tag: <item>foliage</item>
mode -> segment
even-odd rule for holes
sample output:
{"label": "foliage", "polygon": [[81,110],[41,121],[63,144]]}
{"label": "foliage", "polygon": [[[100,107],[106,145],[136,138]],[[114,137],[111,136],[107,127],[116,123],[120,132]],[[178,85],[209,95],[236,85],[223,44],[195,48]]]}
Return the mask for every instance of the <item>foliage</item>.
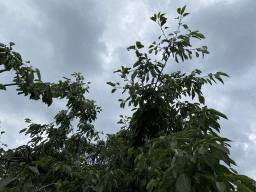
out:
{"label": "foliage", "polygon": [[[30,99],[37,100],[42,96],[42,101],[50,106],[54,98],[68,98],[67,109],[59,112],[55,117],[55,122],[42,125],[34,123],[29,119],[25,119],[30,125],[21,131],[32,138],[27,145],[5,151],[1,147],[1,173],[0,189],[7,191],[131,191],[157,191],[161,192],[170,191],[190,192],[201,191],[236,191],[235,186],[241,191],[253,191],[255,181],[247,176],[239,175],[230,165],[237,165],[229,156],[229,139],[221,137],[215,132],[220,132],[220,126],[217,121],[221,117],[227,119],[225,115],[214,109],[208,108],[205,104],[205,99],[201,91],[202,85],[218,80],[224,84],[221,76],[229,76],[224,72],[211,73],[204,77],[198,77],[202,72],[196,69],[188,75],[180,71],[170,74],[163,74],[163,70],[166,66],[168,59],[172,56],[176,62],[192,59],[192,50],[197,58],[201,52],[203,59],[205,54],[210,54],[205,45],[200,48],[190,49],[190,38],[205,39],[204,35],[196,31],[191,31],[186,24],[181,24],[181,19],[190,13],[184,13],[186,6],[177,9],[179,22],[178,30],[173,33],[166,35],[165,30],[169,28],[165,26],[167,19],[161,12],[149,18],[158,24],[163,34],[159,37],[160,43],[153,42],[149,47],[149,54],[162,52],[162,60],[152,62],[147,53],[142,54],[140,50],[145,46],[139,41],[126,49],[134,50],[138,59],[133,66],[133,70],[123,66],[113,73],[120,73],[121,78],[129,82],[123,87],[118,83],[106,82],[113,87],[112,94],[119,88],[129,92],[129,97],[124,100],[119,98],[121,108],[125,107],[126,102],[134,107],[132,117],[121,116],[119,124],[125,124],[117,134],[107,134],[107,141],[99,140],[99,134],[91,124],[96,118],[97,113],[102,109],[94,105],[95,101],[86,99],[84,95],[89,89],[88,84],[84,89],[83,76],[79,73],[72,74],[76,79],[75,83],[66,77],[64,83],[60,80],[58,84],[41,82],[40,70],[29,67],[24,67],[20,54],[11,50],[14,43],[10,43],[9,47],[0,43],[0,64],[6,68],[0,72],[16,70],[15,84],[0,85],[0,89],[6,90],[6,86],[13,85],[18,85],[19,94],[30,95]],[[192,101],[197,96],[199,103],[180,102],[181,95],[192,96]],[[71,121],[75,118],[80,119],[77,131],[71,125]],[[190,32],[185,35],[178,35],[180,25]],[[34,80],[34,73],[37,74],[38,79]],[[221,164],[222,160],[229,168]],[[131,81],[127,80],[130,73]],[[92,139],[98,142],[93,144]],[[54,123],[58,126],[54,128]]]}

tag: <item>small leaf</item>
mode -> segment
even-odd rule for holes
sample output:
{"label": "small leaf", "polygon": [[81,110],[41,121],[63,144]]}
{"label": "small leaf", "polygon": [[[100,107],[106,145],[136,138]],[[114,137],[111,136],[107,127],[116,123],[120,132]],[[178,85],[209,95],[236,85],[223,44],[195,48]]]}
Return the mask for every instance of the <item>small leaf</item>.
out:
{"label": "small leaf", "polygon": [[161,141],[161,139],[159,138],[155,138],[148,141],[153,142]]}
{"label": "small leaf", "polygon": [[214,109],[207,109],[210,111],[214,113],[223,118],[228,119],[226,115]]}
{"label": "small leaf", "polygon": [[195,52],[197,58],[198,56],[199,58],[199,56],[198,52]]}
{"label": "small leaf", "polygon": [[191,13],[184,13],[183,16],[184,17],[190,14]]}
{"label": "small leaf", "polygon": [[135,51],[135,45],[131,46],[126,49],[129,51],[130,49],[134,49]]}
{"label": "small leaf", "polygon": [[198,98],[200,103],[205,104],[205,100],[203,96],[199,95],[199,97]]}
{"label": "small leaf", "polygon": [[152,179],[147,185],[146,189],[148,190],[146,191],[152,192],[154,185],[155,187],[157,183],[155,179]]}
{"label": "small leaf", "polygon": [[164,20],[161,22],[161,26],[163,26],[166,22],[166,20]]}
{"label": "small leaf", "polygon": [[6,90],[6,87],[2,84],[0,84],[0,89]]}
{"label": "small leaf", "polygon": [[142,42],[137,41],[136,44],[137,48],[140,49],[144,47],[145,46],[140,43]]}
{"label": "small leaf", "polygon": [[178,191],[185,192],[190,192],[191,190],[191,182],[189,178],[186,174],[182,173],[184,174],[181,174],[178,178],[176,182],[176,187]]}
{"label": "small leaf", "polygon": [[112,89],[111,93],[113,93],[118,89]]}
{"label": "small leaf", "polygon": [[134,149],[134,147],[131,147],[128,151],[128,156]]}
{"label": "small leaf", "polygon": [[25,132],[27,129],[28,128],[23,128],[25,129],[22,129],[19,133]]}
{"label": "small leaf", "polygon": [[0,190],[2,190],[5,186],[9,184],[13,181],[17,179],[18,178],[14,177],[16,178],[8,177],[4,179],[1,179],[0,182]]}
{"label": "small leaf", "polygon": [[217,187],[220,192],[225,192],[226,188],[226,184],[223,182],[216,182]]}
{"label": "small leaf", "polygon": [[250,182],[254,182],[256,181],[244,175],[233,175],[232,177],[236,179]]}
{"label": "small leaf", "polygon": [[35,70],[37,74],[39,81],[41,81],[41,76],[40,72],[38,68],[35,69]]}
{"label": "small leaf", "polygon": [[203,39],[205,39],[205,36],[204,35],[200,33],[196,33],[197,36]]}
{"label": "small leaf", "polygon": [[184,12],[186,7],[186,4],[182,9],[181,12],[181,16]]}
{"label": "small leaf", "polygon": [[115,85],[115,84],[111,82],[107,82],[107,84],[111,85],[113,88]]}
{"label": "small leaf", "polygon": [[226,73],[220,72],[215,73],[217,74],[229,77]]}
{"label": "small leaf", "polygon": [[32,161],[32,163],[41,167],[44,167],[46,165],[41,161]]}
{"label": "small leaf", "polygon": [[156,13],[154,16],[150,17],[150,19],[156,22]]}
{"label": "small leaf", "polygon": [[33,166],[29,166],[29,169],[34,173],[38,175],[40,174],[37,168],[38,167]]}
{"label": "small leaf", "polygon": [[178,8],[177,11],[178,14],[181,14],[181,8]]}
{"label": "small leaf", "polygon": [[156,156],[159,156],[165,152],[165,149],[157,149],[155,150],[148,155],[146,159],[147,160],[148,160]]}
{"label": "small leaf", "polygon": [[209,145],[213,146],[213,147],[226,153],[227,154],[229,154],[230,153],[228,149],[222,145],[215,143],[209,143]]}
{"label": "small leaf", "polygon": [[186,29],[188,29],[188,26],[185,24],[183,24],[183,27]]}
{"label": "small leaf", "polygon": [[232,182],[240,189],[245,192],[252,192],[252,191],[242,184],[236,181]]}
{"label": "small leaf", "polygon": [[31,120],[28,118],[26,118],[25,121],[27,123],[31,123]]}

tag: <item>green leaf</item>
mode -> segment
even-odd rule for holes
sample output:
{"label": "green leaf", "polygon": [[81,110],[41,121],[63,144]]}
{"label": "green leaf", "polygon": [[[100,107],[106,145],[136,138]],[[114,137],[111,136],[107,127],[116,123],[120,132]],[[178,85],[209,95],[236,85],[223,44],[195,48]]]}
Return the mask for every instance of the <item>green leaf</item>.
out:
{"label": "green leaf", "polygon": [[253,192],[251,190],[242,184],[236,181],[234,181],[233,184],[234,184],[240,189],[244,192]]}
{"label": "green leaf", "polygon": [[29,166],[29,169],[34,173],[38,175],[40,174],[37,168],[38,167],[33,166]]}
{"label": "green leaf", "polygon": [[6,87],[2,84],[0,84],[0,89],[5,90],[6,90]]}
{"label": "green leaf", "polygon": [[41,167],[44,167],[46,165],[41,161],[32,161],[32,163]]}
{"label": "green leaf", "polygon": [[220,72],[215,73],[217,74],[229,77],[226,73]]}
{"label": "green leaf", "polygon": [[224,84],[223,80],[219,77],[219,74],[214,74],[215,78],[222,82]]}
{"label": "green leaf", "polygon": [[198,52],[195,52],[197,58],[198,56],[199,58],[199,56]]}
{"label": "green leaf", "polygon": [[205,100],[203,96],[199,95],[198,98],[200,103],[205,104]]}
{"label": "green leaf", "polygon": [[184,12],[186,7],[186,4],[182,9],[181,12],[181,16]]}
{"label": "green leaf", "polygon": [[219,191],[220,192],[225,192],[226,188],[226,184],[223,182],[216,182],[216,185]]}
{"label": "green leaf", "polygon": [[214,109],[209,108],[208,111],[210,111],[215,114],[223,118],[228,119],[226,115]]}
{"label": "green leaf", "polygon": [[112,89],[111,93],[113,93],[118,89]]}
{"label": "green leaf", "polygon": [[8,177],[4,179],[1,179],[0,182],[0,190],[2,190],[2,189],[13,181],[17,179],[18,178],[14,177],[16,178]]}
{"label": "green leaf", "polygon": [[134,149],[134,147],[131,147],[128,151],[128,156]]}
{"label": "green leaf", "polygon": [[250,182],[254,182],[256,181],[244,175],[234,175],[231,177],[239,180],[241,180]]}
{"label": "green leaf", "polygon": [[150,49],[149,52],[149,54],[151,54],[153,50],[154,49]]}
{"label": "green leaf", "polygon": [[155,150],[148,155],[146,159],[147,160],[148,160],[156,156],[159,156],[165,152],[165,149],[157,149]]}
{"label": "green leaf", "polygon": [[184,17],[190,14],[191,13],[184,13],[183,16]]}
{"label": "green leaf", "polygon": [[19,133],[25,132],[27,129],[28,128],[23,128],[25,129],[22,129]]}
{"label": "green leaf", "polygon": [[156,22],[156,17],[157,19],[156,14],[153,15],[155,16],[150,17],[150,19]]}
{"label": "green leaf", "polygon": [[134,49],[135,51],[135,45],[133,46],[131,46],[127,48],[128,52],[130,49]]}
{"label": "green leaf", "polygon": [[219,150],[223,151],[224,152],[227,154],[229,154],[229,150],[225,147],[222,145],[215,143],[210,143],[208,144],[214,147]]}
{"label": "green leaf", "polygon": [[159,138],[155,138],[148,141],[153,142],[157,142],[162,140]]}
{"label": "green leaf", "polygon": [[190,192],[191,190],[191,183],[190,179],[187,175],[183,173],[184,174],[181,174],[178,178],[176,182],[176,189],[181,192]]}
{"label": "green leaf", "polygon": [[177,11],[178,14],[181,14],[181,8],[178,8]]}
{"label": "green leaf", "polygon": [[195,96],[195,92],[193,88],[192,90],[192,100],[193,100]]}
{"label": "green leaf", "polygon": [[163,181],[167,179],[168,177],[173,175],[173,170],[178,166],[175,165],[173,165],[170,167],[164,172],[163,179],[162,178]]}
{"label": "green leaf", "polygon": [[183,24],[183,27],[186,29],[188,29],[188,26],[185,24]]}
{"label": "green leaf", "polygon": [[177,57],[177,53],[175,56],[175,60],[178,64],[179,63]]}
{"label": "green leaf", "polygon": [[205,36],[204,35],[200,33],[196,33],[197,36],[203,39],[205,39]]}
{"label": "green leaf", "polygon": [[31,120],[28,118],[26,118],[25,121],[27,123],[31,123]]}
{"label": "green leaf", "polygon": [[39,81],[41,81],[41,76],[40,72],[38,68],[35,69],[35,70],[37,74]]}
{"label": "green leaf", "polygon": [[216,82],[213,78],[212,73],[208,74],[208,75],[212,81],[213,80],[216,84]]}
{"label": "green leaf", "polygon": [[164,21],[161,21],[161,26],[163,26],[166,22],[166,20],[162,20]]}
{"label": "green leaf", "polygon": [[145,46],[140,43],[142,42],[137,41],[136,44],[137,48],[140,49],[144,47]]}
{"label": "green leaf", "polygon": [[156,186],[157,182],[156,183],[156,179],[152,179],[147,185],[146,190],[147,188],[147,191],[151,192],[152,191],[154,186]]}
{"label": "green leaf", "polygon": [[111,85],[113,88],[116,84],[111,82],[107,82],[107,84]]}
{"label": "green leaf", "polygon": [[232,141],[226,138],[218,137],[214,137],[209,140],[223,141],[227,141],[232,142]]}

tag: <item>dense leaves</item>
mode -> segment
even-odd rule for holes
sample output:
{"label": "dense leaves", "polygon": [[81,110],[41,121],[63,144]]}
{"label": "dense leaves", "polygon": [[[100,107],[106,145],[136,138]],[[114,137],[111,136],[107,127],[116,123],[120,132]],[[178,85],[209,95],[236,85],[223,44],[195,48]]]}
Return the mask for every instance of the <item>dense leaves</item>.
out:
{"label": "dense leaves", "polygon": [[[185,12],[186,6],[177,9],[179,22],[178,30],[166,35],[165,30],[169,28],[165,26],[167,19],[161,12],[149,18],[158,24],[162,32],[159,43],[153,42],[149,47],[149,54],[156,53],[162,53],[162,60],[152,62],[147,53],[141,53],[139,49],[146,47],[138,41],[126,49],[134,50],[138,59],[132,67],[123,67],[115,71],[128,83],[123,87],[118,83],[106,82],[113,87],[112,93],[122,88],[124,94],[128,89],[129,97],[125,99],[119,99],[121,108],[124,108],[126,103],[134,106],[132,117],[120,115],[119,124],[124,124],[116,134],[107,134],[107,141],[99,140],[99,132],[95,131],[92,124],[101,108],[95,105],[95,101],[85,99],[84,94],[88,92],[89,86],[84,87],[83,77],[79,72],[71,75],[77,79],[73,82],[68,78],[64,77],[65,81],[59,81],[59,84],[43,82],[39,70],[25,66],[20,55],[12,50],[13,42],[6,46],[0,43],[0,64],[6,67],[0,73],[12,70],[16,71],[13,84],[0,84],[0,89],[6,90],[7,86],[18,85],[18,94],[30,95],[30,99],[36,100],[40,99],[49,106],[53,103],[53,98],[68,99],[66,107],[57,114],[53,123],[43,125],[34,123],[28,118],[24,119],[30,125],[19,132],[31,136],[31,139],[27,145],[5,151],[2,147],[1,150],[0,189],[6,191],[127,191],[157,191],[161,192],[170,191],[190,192],[203,191],[255,191],[255,181],[247,176],[239,175],[230,165],[237,165],[229,156],[229,139],[220,137],[217,133],[220,129],[219,118],[228,118],[219,111],[207,107],[205,99],[201,91],[202,85],[218,81],[224,83],[221,76],[229,76],[223,72],[211,73],[204,77],[198,76],[203,72],[197,69],[188,74],[178,71],[171,74],[163,74],[163,70],[171,56],[179,63],[178,57],[183,61],[192,58],[193,51],[196,56],[208,54],[207,45],[200,48],[190,49],[190,38],[204,39],[206,37],[198,31],[191,31],[186,24],[181,24],[181,19],[190,14]],[[198,102],[190,103],[188,101],[180,102],[181,96],[191,96],[193,100],[197,94]],[[185,35],[178,35],[181,25],[190,32]],[[79,118],[79,123],[76,130],[71,124],[73,118]],[[221,162],[222,160],[228,167],[224,166]],[[39,79],[34,79],[35,73]]]}

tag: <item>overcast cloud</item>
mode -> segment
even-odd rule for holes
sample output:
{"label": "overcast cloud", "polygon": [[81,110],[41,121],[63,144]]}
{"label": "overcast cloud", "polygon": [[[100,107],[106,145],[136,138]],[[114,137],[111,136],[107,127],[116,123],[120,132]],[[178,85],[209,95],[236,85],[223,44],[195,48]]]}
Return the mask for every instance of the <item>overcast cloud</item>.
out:
{"label": "overcast cloud", "polygon": [[[132,116],[131,107],[120,108],[118,100],[127,98],[128,94],[122,94],[121,89],[111,94],[112,87],[105,83],[109,81],[123,85],[126,83],[114,72],[122,66],[132,67],[136,60],[135,52],[126,50],[129,45],[134,45],[137,40],[143,43],[146,48],[162,34],[158,25],[148,18],[159,12],[166,14],[169,33],[177,30],[178,20],[173,19],[178,16],[176,9],[187,4],[186,12],[191,13],[183,19],[182,23],[187,25],[193,31],[197,30],[206,36],[206,40],[191,40],[193,48],[207,45],[210,52],[204,59],[193,56],[192,60],[186,60],[177,64],[171,57],[163,73],[170,73],[180,70],[184,73],[190,74],[192,70],[197,69],[202,71],[201,76],[205,76],[209,73],[226,72],[231,78],[223,78],[225,85],[219,82],[212,85],[205,85],[202,91],[205,97],[207,106],[223,113],[227,116],[229,120],[221,119],[219,122],[221,126],[221,136],[232,140],[231,157],[239,167],[234,167],[240,174],[244,174],[256,179],[256,109],[255,94],[256,86],[255,82],[256,67],[255,63],[256,39],[256,14],[255,10],[256,0],[181,0],[177,1],[171,0],[117,0],[105,1],[95,0],[91,1],[81,0],[68,1],[64,0],[21,0],[0,0],[0,11],[1,15],[0,28],[0,42],[6,44],[11,41],[15,43],[14,50],[20,53],[24,61],[30,60],[33,67],[39,68],[43,81],[56,83],[66,77],[73,79],[70,75],[74,72],[81,72],[85,79],[84,82],[90,82],[90,93],[85,95],[86,98],[95,100],[97,105],[102,107],[102,111],[94,123],[95,129],[110,134],[116,133],[122,126],[117,124],[121,115]],[[16,87],[8,87],[6,91],[0,91],[0,108],[1,131],[5,131],[0,141],[8,144],[8,148],[13,148],[27,143],[29,138],[18,132],[27,126],[24,119],[29,118],[35,123],[47,124],[53,122],[56,114],[65,107],[67,100],[60,100],[54,99],[53,104],[49,108],[39,100],[35,101],[21,95],[17,95]],[[0,74],[0,83],[5,84],[13,82],[14,73],[9,73]],[[187,34],[186,30],[180,28],[180,34]],[[153,54],[151,58],[160,59]],[[182,98],[191,102],[190,98]],[[192,102],[198,102],[195,98]]]}

